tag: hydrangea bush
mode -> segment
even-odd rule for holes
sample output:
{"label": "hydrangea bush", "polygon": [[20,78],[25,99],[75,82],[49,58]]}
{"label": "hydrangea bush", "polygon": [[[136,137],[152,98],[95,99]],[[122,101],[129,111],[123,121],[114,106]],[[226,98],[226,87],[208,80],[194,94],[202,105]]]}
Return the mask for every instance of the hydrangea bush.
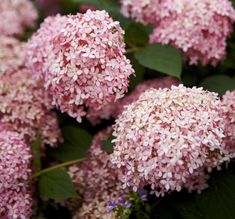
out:
{"label": "hydrangea bush", "polygon": [[0,6],[0,219],[49,219],[53,218],[74,219],[153,219],[157,218],[186,219],[235,219],[235,73],[235,35],[234,31],[235,19],[235,0],[99,0],[95,1],[85,0],[1,0]]}

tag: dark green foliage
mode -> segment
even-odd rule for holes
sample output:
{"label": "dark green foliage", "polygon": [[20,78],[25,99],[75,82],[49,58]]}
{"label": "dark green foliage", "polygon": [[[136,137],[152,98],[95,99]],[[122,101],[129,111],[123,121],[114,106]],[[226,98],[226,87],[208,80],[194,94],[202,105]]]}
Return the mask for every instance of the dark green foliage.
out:
{"label": "dark green foliage", "polygon": [[88,132],[83,129],[73,126],[67,126],[62,129],[62,131],[64,139],[64,143],[63,143],[56,149],[51,149],[49,154],[59,161],[63,161],[63,162],[76,159],[85,157],[87,149],[90,147],[92,141],[92,137]]}
{"label": "dark green foliage", "polygon": [[51,171],[43,174],[42,174],[39,179],[39,189],[40,195],[41,197],[56,200],[60,200],[68,198],[77,197],[77,195],[73,187],[73,185],[70,177],[66,171],[59,169],[55,169]]}

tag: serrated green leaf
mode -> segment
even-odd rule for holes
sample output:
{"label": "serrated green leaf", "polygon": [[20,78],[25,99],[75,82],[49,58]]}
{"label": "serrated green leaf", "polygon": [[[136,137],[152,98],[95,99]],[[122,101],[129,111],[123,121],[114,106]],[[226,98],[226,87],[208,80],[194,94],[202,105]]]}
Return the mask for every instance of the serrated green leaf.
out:
{"label": "serrated green leaf", "polygon": [[87,149],[90,147],[92,140],[92,136],[86,131],[80,128],[72,126],[68,126],[61,129],[64,137],[64,143],[60,145],[57,149],[53,149],[49,150],[49,154],[57,160],[60,161],[65,162],[67,161],[85,157]]}
{"label": "serrated green leaf", "polygon": [[223,95],[227,90],[231,90],[235,89],[235,80],[232,78],[226,75],[213,75],[215,76],[211,76],[205,79],[200,85],[201,86],[206,89],[210,91],[216,92],[220,94],[221,95]]}
{"label": "serrated green leaf", "polygon": [[147,45],[144,49],[139,52],[138,51],[135,55],[136,59],[138,60],[140,64],[148,68],[158,71],[162,73],[180,78],[182,71],[182,63],[181,52],[175,48],[171,46],[165,46],[158,44],[150,44],[152,45]]}
{"label": "serrated green leaf", "polygon": [[66,171],[59,169],[55,169],[40,176],[39,181],[39,188],[40,196],[44,198],[47,198],[55,200],[62,200],[68,198],[72,198],[77,197],[77,193],[76,193],[72,182],[70,177]]}

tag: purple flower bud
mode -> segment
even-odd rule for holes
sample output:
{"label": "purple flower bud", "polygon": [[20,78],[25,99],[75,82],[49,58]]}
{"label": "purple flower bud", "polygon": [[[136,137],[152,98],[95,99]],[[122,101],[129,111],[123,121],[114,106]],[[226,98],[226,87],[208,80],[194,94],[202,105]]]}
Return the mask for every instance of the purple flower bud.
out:
{"label": "purple flower bud", "polygon": [[126,208],[128,209],[129,208],[133,205],[129,202],[129,203],[126,204],[125,207]]}
{"label": "purple flower bud", "polygon": [[121,197],[119,202],[120,204],[124,204],[126,202],[126,198],[125,197]]}
{"label": "purple flower bud", "polygon": [[138,190],[138,194],[140,195],[142,201],[147,201],[147,191],[143,189],[139,189],[141,190]]}
{"label": "purple flower bud", "polygon": [[145,194],[144,193],[141,197],[142,202],[143,201],[147,201],[147,195]]}
{"label": "purple flower bud", "polygon": [[108,210],[109,212],[116,208],[117,206],[117,202],[112,200],[108,201]]}

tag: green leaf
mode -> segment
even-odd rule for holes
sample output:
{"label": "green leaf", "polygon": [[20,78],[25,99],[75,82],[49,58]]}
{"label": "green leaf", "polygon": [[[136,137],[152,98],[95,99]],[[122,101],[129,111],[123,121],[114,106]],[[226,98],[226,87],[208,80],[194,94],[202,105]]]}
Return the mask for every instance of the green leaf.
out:
{"label": "green leaf", "polygon": [[145,26],[144,26],[140,24],[135,23],[131,23],[127,28],[125,31],[125,42],[129,45],[136,45],[145,46],[148,42],[148,35],[146,31]]}
{"label": "green leaf", "polygon": [[230,76],[222,75],[214,75],[216,76],[211,76],[205,79],[205,80],[199,85],[210,91],[216,92],[220,94],[221,95],[223,95],[227,90],[231,90],[235,89],[235,81],[234,79],[229,77]]}
{"label": "green leaf", "polygon": [[90,147],[92,140],[92,136],[86,131],[80,128],[72,126],[68,126],[61,129],[64,137],[64,143],[60,145],[57,149],[51,149],[49,150],[49,154],[57,160],[60,161],[65,162],[67,161],[85,157],[87,149]]}
{"label": "green leaf", "polygon": [[107,140],[103,140],[105,141],[102,141],[102,150],[108,153],[109,154],[111,154],[113,151],[113,143],[112,145],[111,141]]}
{"label": "green leaf", "polygon": [[37,171],[41,170],[41,156],[40,152],[41,144],[39,135],[37,134],[36,138],[32,144],[33,161],[33,166],[35,171]]}
{"label": "green leaf", "polygon": [[180,78],[182,71],[182,60],[180,51],[179,51],[175,48],[171,46],[165,46],[158,44],[152,44],[147,46],[142,50],[141,51],[136,53],[135,56],[139,63],[148,68],[158,71],[162,73]]}
{"label": "green leaf", "polygon": [[59,169],[55,169],[40,176],[39,181],[39,188],[40,196],[44,198],[47,198],[55,200],[60,200],[68,198],[72,198],[77,197],[77,194],[74,189],[73,184],[70,177],[66,171]]}
{"label": "green leaf", "polygon": [[228,171],[224,171],[226,172],[221,172],[216,174],[210,181],[210,185],[208,189],[204,191],[201,195],[195,195],[195,201],[191,202],[184,203],[178,204],[177,208],[185,219],[234,219],[235,217],[235,177],[234,173]]}

